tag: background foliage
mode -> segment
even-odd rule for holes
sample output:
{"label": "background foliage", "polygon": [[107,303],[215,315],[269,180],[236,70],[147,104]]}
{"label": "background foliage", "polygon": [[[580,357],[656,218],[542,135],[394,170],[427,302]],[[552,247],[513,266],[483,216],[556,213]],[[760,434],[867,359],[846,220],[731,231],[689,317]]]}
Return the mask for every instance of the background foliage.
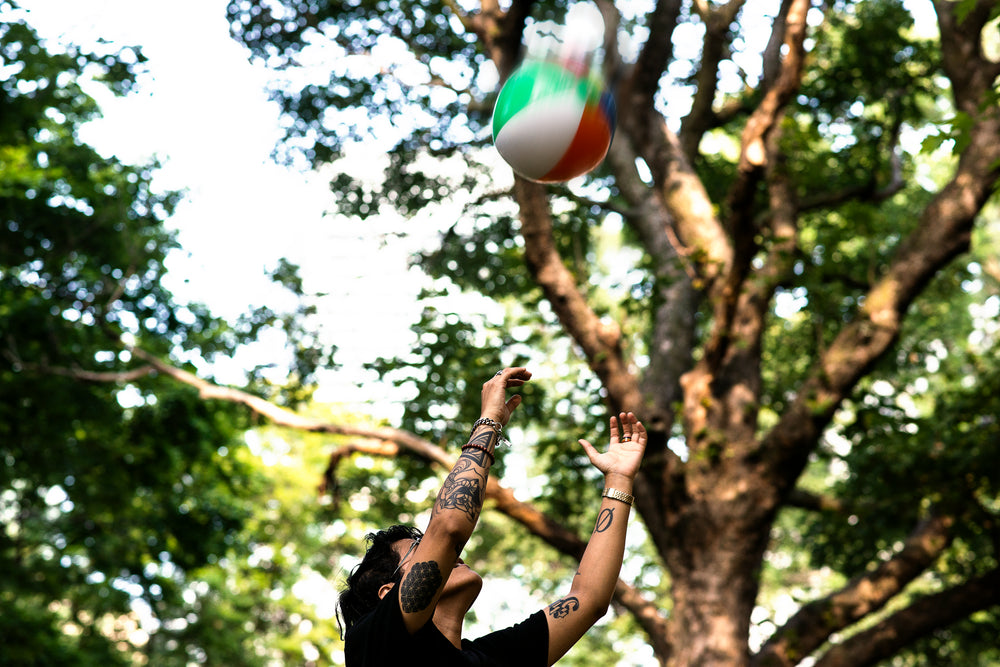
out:
{"label": "background foliage", "polygon": [[[411,396],[394,430],[311,401],[317,370],[334,367],[335,344],[313,328],[319,302],[287,261],[272,276],[299,299],[288,313],[263,305],[230,322],[174,298],[162,285],[165,258],[178,244],[164,226],[181,196],[154,190],[155,165],[127,165],[100,155],[77,138],[80,126],[99,112],[83,82],[98,80],[119,94],[129,93],[144,62],[140,46],[54,47],[41,41],[13,2],[0,2],[0,449],[0,661],[4,664],[337,664],[342,645],[329,609],[332,582],[356,561],[365,531],[397,521],[424,523],[442,473],[437,453],[451,451],[477,416],[480,382],[502,365],[527,364],[536,372],[498,465],[501,481],[572,535],[587,535],[600,486],[575,440],[601,438],[618,394],[535,272],[523,198],[489,149],[488,125],[497,81],[514,64],[519,24],[564,18],[565,3],[513,3],[494,12],[468,3],[414,3],[398,0],[317,3],[237,0],[227,10],[235,37],[273,69],[288,133],[277,154],[330,172],[338,224],[378,226],[381,214],[440,220],[440,242],[412,259],[433,281],[407,355],[370,360],[369,369]],[[763,662],[768,647],[809,610],[893,561],[928,517],[949,516],[947,543],[899,594],[822,641],[814,656],[834,663],[835,648],[943,593],[970,590],[986,600],[936,623],[884,654],[845,664],[996,664],[997,605],[987,590],[998,568],[998,319],[1000,315],[1000,235],[995,193],[971,226],[969,249],[921,284],[889,349],[863,369],[803,461],[797,483],[769,523],[745,648]],[[768,296],[759,343],[760,386],[754,406],[753,436],[764,439],[791,409],[840,334],[857,319],[971,143],[975,115],[957,106],[940,39],[915,32],[913,14],[927,7],[883,0],[816,5],[800,84],[780,121],[778,148],[799,215],[787,272]],[[681,494],[683,470],[714,469],[737,457],[724,438],[692,429],[678,378],[708,356],[720,316],[701,248],[678,226],[680,254],[657,255],[641,221],[657,204],[664,166],[634,146],[624,163],[614,155],[587,179],[545,190],[555,251],[603,329],[641,389],[644,417],[681,463],[664,475]],[[716,214],[732,221],[744,126],[766,92],[768,30],[790,3],[713,5],[714,20],[698,2],[618,6],[617,81],[658,41],[671,49],[650,107],[682,146]],[[573,547],[517,522],[499,506],[485,514],[464,558],[502,589],[519,593],[473,615],[473,632],[518,619],[561,592],[574,571]],[[656,541],[674,515],[665,510],[634,522],[623,577],[664,623],[675,616],[670,559]],[[567,656],[565,664],[656,664],[662,640],[619,600],[614,613]],[[217,392],[206,364],[273,329],[282,331],[293,354],[286,387],[251,368],[241,391]],[[748,282],[761,278],[780,239],[759,223],[746,240]],[[384,155],[384,178],[374,182],[354,177],[358,150]],[[742,204],[761,220],[771,214],[768,191],[761,185]],[[997,15],[996,3],[962,1],[957,16]],[[664,348],[687,346],[683,369],[665,368]],[[724,36],[710,87],[712,34]],[[987,47],[1000,41],[995,21],[982,33]],[[664,38],[660,22],[672,8],[676,27]],[[327,68],[302,68],[320,48]],[[263,396],[276,410],[263,409],[246,397]],[[470,314],[468,295],[487,305]],[[737,5],[732,21],[713,22]]]}

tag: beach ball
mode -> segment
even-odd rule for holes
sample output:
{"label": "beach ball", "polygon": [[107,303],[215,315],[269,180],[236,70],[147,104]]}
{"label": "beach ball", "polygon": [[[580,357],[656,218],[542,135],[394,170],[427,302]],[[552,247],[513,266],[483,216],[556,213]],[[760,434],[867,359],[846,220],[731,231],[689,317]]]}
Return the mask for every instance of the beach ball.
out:
{"label": "beach ball", "polygon": [[492,125],[494,143],[502,158],[521,176],[537,182],[557,182],[566,181],[591,171],[603,160],[609,148],[615,130],[616,114],[613,97],[595,73],[584,73],[571,62],[566,63],[550,60],[527,61],[514,71],[500,91],[495,108]]}

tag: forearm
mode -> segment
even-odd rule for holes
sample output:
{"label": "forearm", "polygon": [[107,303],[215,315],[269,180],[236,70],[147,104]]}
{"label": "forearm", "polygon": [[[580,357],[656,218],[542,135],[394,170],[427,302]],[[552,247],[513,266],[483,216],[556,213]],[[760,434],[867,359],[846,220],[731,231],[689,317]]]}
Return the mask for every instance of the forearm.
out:
{"label": "forearm", "polygon": [[531,376],[527,369],[516,367],[505,369],[483,384],[481,418],[475,425],[455,464],[445,480],[432,508],[431,518],[423,537],[416,546],[410,563],[399,565],[404,568],[399,585],[399,600],[405,626],[411,634],[425,625],[434,615],[437,603],[479,518],[485,498],[489,472],[494,460],[494,450],[502,429],[521,400],[518,394],[506,400],[506,389],[523,385]]}
{"label": "forearm", "polygon": [[547,607],[547,620],[549,635],[548,665],[553,665],[608,610],[617,582],[623,561],[628,520],[631,508],[633,481],[638,471],[648,437],[644,427],[632,412],[622,412],[609,418],[611,440],[608,452],[600,453],[588,440],[579,440],[593,465],[604,474],[605,488],[617,491],[602,499],[594,529],[583,555],[568,595]]}
{"label": "forearm", "polygon": [[[570,594],[578,599],[582,610],[600,617],[605,613],[611,601],[620,572],[624,555],[627,526],[631,508],[629,504],[620,500],[604,497],[601,503],[594,529],[573,581]],[[605,481],[605,488],[611,488],[632,495],[632,480],[621,476],[609,476]]]}
{"label": "forearm", "polygon": [[494,460],[494,450],[500,434],[488,425],[479,425],[474,429],[457,462],[445,480],[434,504],[427,532],[445,534],[452,542],[458,555],[475,528],[485,499],[488,475]]}
{"label": "forearm", "polygon": [[[620,571],[624,554],[627,524],[631,508],[629,504],[612,498],[602,498],[595,526],[568,594],[550,605],[546,609],[549,632],[548,665],[554,664],[585,634],[590,627],[606,613],[611,601]],[[632,490],[631,479],[610,477],[605,480],[607,488],[613,488],[630,495]]]}

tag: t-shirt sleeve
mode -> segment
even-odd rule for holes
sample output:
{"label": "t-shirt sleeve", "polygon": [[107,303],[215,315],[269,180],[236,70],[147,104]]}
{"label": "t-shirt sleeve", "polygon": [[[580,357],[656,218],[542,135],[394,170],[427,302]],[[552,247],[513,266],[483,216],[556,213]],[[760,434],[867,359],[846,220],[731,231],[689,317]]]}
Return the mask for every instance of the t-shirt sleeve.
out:
{"label": "t-shirt sleeve", "polygon": [[515,665],[519,667],[546,667],[548,654],[548,627],[543,611],[538,611],[516,625],[491,633],[465,644],[464,648],[485,657],[484,664],[501,666],[506,665]]}

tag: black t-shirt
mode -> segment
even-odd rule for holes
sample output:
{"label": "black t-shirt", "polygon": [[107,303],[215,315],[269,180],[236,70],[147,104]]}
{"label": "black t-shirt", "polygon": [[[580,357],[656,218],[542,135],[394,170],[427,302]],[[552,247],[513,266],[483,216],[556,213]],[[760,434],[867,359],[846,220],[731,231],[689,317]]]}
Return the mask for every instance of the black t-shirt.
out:
{"label": "black t-shirt", "polygon": [[539,611],[516,625],[491,633],[473,641],[462,640],[462,650],[455,648],[430,621],[411,636],[405,628],[398,598],[398,586],[394,586],[373,611],[358,621],[347,633],[345,639],[346,667],[385,667],[393,665],[433,665],[437,667],[546,667],[548,650],[548,627],[543,613]]}

